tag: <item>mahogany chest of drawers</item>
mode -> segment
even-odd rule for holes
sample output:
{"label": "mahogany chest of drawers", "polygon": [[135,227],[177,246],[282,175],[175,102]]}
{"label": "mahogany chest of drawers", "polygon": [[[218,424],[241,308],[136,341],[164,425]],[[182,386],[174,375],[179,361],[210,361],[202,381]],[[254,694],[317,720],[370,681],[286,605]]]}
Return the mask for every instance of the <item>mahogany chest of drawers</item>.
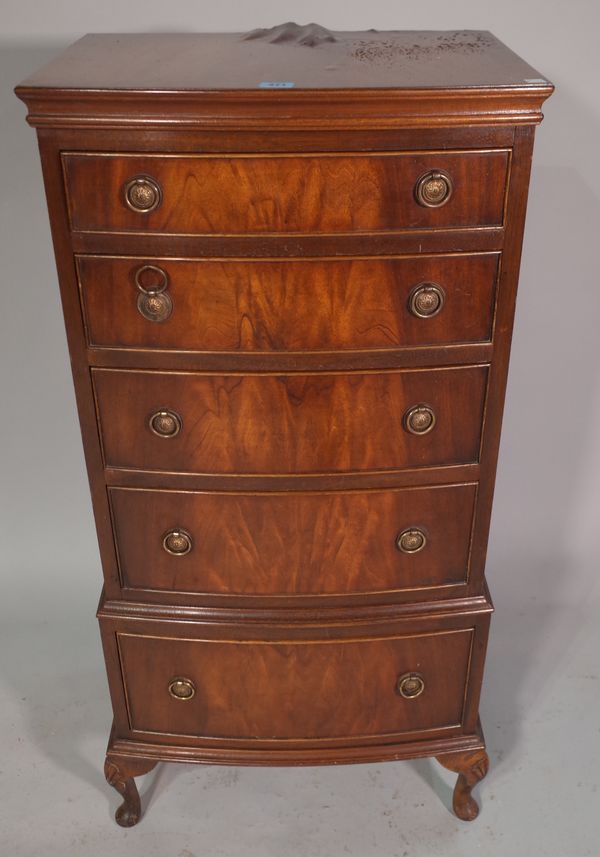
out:
{"label": "mahogany chest of drawers", "polygon": [[116,821],[135,825],[141,812],[134,778],[163,761],[270,765],[342,763],[433,756],[458,775],[453,809],[465,821],[478,814],[471,790],[489,765],[477,713],[491,608],[484,569],[534,133],[552,85],[487,32],[332,33],[320,27],[289,24],[243,35],[88,35],[18,88],[38,137],[104,576],[99,615],[114,715],[105,774],[124,799]]}

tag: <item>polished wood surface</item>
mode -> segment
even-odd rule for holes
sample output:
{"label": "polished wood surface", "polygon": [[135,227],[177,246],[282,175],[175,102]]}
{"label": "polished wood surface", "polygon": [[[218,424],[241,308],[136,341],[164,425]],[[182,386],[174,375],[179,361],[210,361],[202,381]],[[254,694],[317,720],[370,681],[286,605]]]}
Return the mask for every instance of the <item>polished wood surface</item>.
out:
{"label": "polished wood surface", "polygon": [[[412,637],[311,642],[307,641],[257,643],[147,637],[142,635],[117,634],[132,732],[233,739],[310,742],[376,736],[396,737],[405,732],[427,732],[461,725],[473,631],[466,630]],[[423,676],[426,689],[415,699],[404,699],[395,688],[399,677],[414,670]],[[195,685],[195,696],[187,700],[174,699],[167,690],[173,677],[183,677]]]}
{"label": "polished wood surface", "polygon": [[[109,489],[123,585],[128,588],[201,593],[276,595],[362,593],[427,587],[466,582],[476,494],[476,484],[389,491],[348,492],[212,493]],[[192,548],[186,555],[171,555],[162,547],[164,533],[180,527],[191,536]],[[395,546],[398,534],[415,527],[425,532],[426,545],[416,553],[404,553]]]}
{"label": "polished wood surface", "polygon": [[443,755],[437,757],[438,762],[448,769],[459,774],[453,794],[453,808],[456,816],[465,821],[473,821],[479,813],[479,808],[471,793],[474,786],[487,775],[489,768],[489,758],[484,748],[473,751]]}
{"label": "polished wood surface", "polygon": [[138,823],[141,816],[141,805],[140,798],[134,778],[147,773],[155,767],[158,761],[142,759],[136,760],[129,757],[121,758],[115,755],[107,756],[104,769],[105,777],[108,783],[119,792],[123,799],[121,806],[116,810],[115,819],[121,827],[131,827]]}
{"label": "polished wood surface", "polygon": [[[134,231],[178,234],[342,233],[392,231],[397,229],[502,225],[504,216],[504,200],[508,171],[509,151],[451,152],[304,155],[187,156],[65,153],[63,157],[71,225],[74,231]],[[445,170],[454,182],[454,191],[446,204],[433,208],[420,205],[415,198],[415,185],[426,172]],[[150,212],[134,212],[123,200],[123,188],[133,177],[147,174],[162,188],[162,202]]]}
{"label": "polished wood surface", "polygon": [[305,27],[290,23],[267,30],[242,33],[137,33],[89,34],[72,45],[59,57],[23,81],[20,88],[113,90],[119,96],[133,90],[153,92],[214,89],[233,90],[255,89],[263,81],[293,82],[296,88],[336,89],[351,90],[356,87],[395,88],[439,88],[441,97],[449,89],[500,87],[534,91],[549,88],[551,84],[488,31],[378,31],[332,32],[313,24]]}
{"label": "polished wood surface", "polygon": [[553,90],[552,84],[486,31],[362,31],[333,34],[314,40],[311,25],[302,27],[290,22],[252,39],[249,34],[87,34],[60,57],[17,86],[17,94],[29,104],[28,122],[38,127],[101,126],[109,123],[130,128],[162,128],[168,116],[171,126],[209,129],[216,123],[239,129],[263,127],[276,132],[283,127],[324,128],[356,128],[364,119],[377,128],[396,127],[536,123],[542,120],[541,105]]}
{"label": "polished wood surface", "polygon": [[[348,749],[386,756],[417,740],[462,737],[473,740],[478,732],[478,704],[491,608],[485,599],[476,601],[429,603],[419,616],[407,610],[403,616],[356,613],[354,618],[316,611],[304,617],[273,612],[271,620],[246,613],[246,622],[239,621],[239,611],[230,611],[217,622],[213,613],[159,619],[158,611],[117,615],[111,607],[101,604],[99,614],[104,649],[109,665],[109,678],[117,735],[133,741],[159,741],[170,748],[188,746],[191,759],[229,749],[243,765],[254,759],[276,763],[280,756],[297,764],[310,764],[329,748],[348,760]],[[398,680],[408,673],[421,673],[426,685],[421,694],[408,700],[398,693]],[[196,693],[188,700],[174,699],[168,690],[174,678],[192,683]],[[207,702],[213,692],[223,702],[222,716],[215,719]],[[413,727],[411,702],[428,718],[426,725]],[[398,720],[381,702],[381,695],[408,714]],[[447,663],[447,650],[453,647],[466,659]],[[250,715],[266,732],[241,726]],[[324,698],[338,689],[336,701],[324,706]],[[345,699],[341,692],[347,681],[353,684]],[[403,731],[385,732],[399,722]],[[461,677],[454,682],[448,681],[448,672]],[[460,720],[448,723],[450,712]],[[316,691],[303,697],[303,688]],[[151,732],[157,728],[165,730],[159,736]],[[446,712],[446,722],[440,721],[440,713]],[[341,716],[344,728],[335,725]]]}
{"label": "polished wood surface", "polygon": [[[114,717],[106,761],[106,778],[122,797],[117,823],[130,827],[140,819],[140,802],[134,780],[161,760],[234,764],[322,764],[435,756],[458,775],[453,811],[467,821],[478,813],[471,791],[488,769],[478,711],[491,606],[484,573],[535,125],[553,86],[488,33],[340,33],[288,24],[251,34],[88,36],[17,89],[38,135],[73,373],[104,574],[99,616]],[[133,212],[125,203],[124,185],[142,172],[160,185],[161,203],[150,213]],[[454,190],[446,204],[431,208],[417,202],[416,183],[429,170],[446,170]],[[414,287],[431,281],[443,290],[443,308],[432,318],[416,318],[409,308]],[[135,271],[148,264],[165,270],[167,297],[140,303]],[[148,427],[151,414],[168,408],[179,415],[182,430],[172,438],[157,437]],[[405,415],[412,406],[432,407],[437,421],[422,437],[407,433]],[[413,555],[398,551],[395,540],[406,530],[424,534],[425,546]],[[142,317],[140,308],[170,310],[159,323]],[[168,554],[163,545],[189,544],[184,556]],[[410,700],[398,692],[419,686],[424,692]]]}
{"label": "polished wood surface", "polygon": [[[209,352],[290,352],[386,349],[490,341],[500,256],[497,252],[388,258],[284,260],[194,260],[135,257],[78,256],[77,265],[89,345],[105,348],[145,348]],[[160,269],[166,275],[173,311],[163,322],[148,321],[138,310],[139,291],[134,276],[147,265]],[[441,311],[429,318],[417,317],[410,309],[410,295],[422,282],[438,284],[445,296]],[[162,286],[162,275],[152,271],[146,275],[148,288]]]}
{"label": "polished wood surface", "polygon": [[[295,375],[257,375],[141,372],[93,369],[93,375],[105,461],[111,467],[228,474],[319,473],[401,469],[407,467],[474,462],[478,460],[487,374],[487,366],[399,372]],[[402,425],[408,409],[425,402],[435,413],[437,422],[428,435],[410,434]],[[180,416],[183,427],[176,437],[157,437],[147,425],[152,414],[165,408]]]}

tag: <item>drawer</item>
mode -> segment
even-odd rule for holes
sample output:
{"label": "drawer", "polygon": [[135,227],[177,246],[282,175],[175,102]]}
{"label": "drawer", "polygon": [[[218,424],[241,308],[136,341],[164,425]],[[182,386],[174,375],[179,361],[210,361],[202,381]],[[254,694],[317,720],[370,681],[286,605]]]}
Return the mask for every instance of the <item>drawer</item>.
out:
{"label": "drawer", "polygon": [[[393,231],[410,228],[497,226],[503,224],[509,160],[509,149],[483,151],[313,154],[173,155],[63,153],[63,165],[72,230],[89,231],[134,231],[174,234],[216,234],[315,233],[338,234]],[[445,177],[426,185],[429,205],[417,202],[418,188],[430,173]]]}
{"label": "drawer", "polygon": [[[487,341],[491,338],[499,253],[477,253],[396,258],[281,260],[151,259],[79,255],[77,262],[86,331],[90,346],[116,348],[145,348],[210,352],[264,352],[381,349]],[[157,300],[146,292],[165,289]]]}
{"label": "drawer", "polygon": [[373,471],[478,461],[488,366],[479,365],[444,369],[371,372],[291,374],[225,374],[92,369],[105,463],[109,467],[212,474],[290,474]]}
{"label": "drawer", "polygon": [[239,630],[225,627],[219,633],[233,632],[230,639],[209,639],[178,623],[164,624],[159,633],[144,634],[144,627],[115,633],[131,733],[177,740],[177,736],[204,741],[242,741],[248,746],[281,742],[304,744],[368,741],[377,737],[413,739],[420,732],[460,730],[464,720],[471,656],[476,632],[474,626],[432,632],[420,630],[405,634],[397,629],[374,637],[358,630],[345,637],[299,637],[276,626],[268,630],[269,637],[254,640],[252,631],[240,640]]}
{"label": "drawer", "polygon": [[125,588],[231,595],[327,595],[392,591],[466,583],[476,492],[476,484],[467,484],[409,489],[335,492],[229,493],[186,492],[120,488],[109,489],[122,581]]}

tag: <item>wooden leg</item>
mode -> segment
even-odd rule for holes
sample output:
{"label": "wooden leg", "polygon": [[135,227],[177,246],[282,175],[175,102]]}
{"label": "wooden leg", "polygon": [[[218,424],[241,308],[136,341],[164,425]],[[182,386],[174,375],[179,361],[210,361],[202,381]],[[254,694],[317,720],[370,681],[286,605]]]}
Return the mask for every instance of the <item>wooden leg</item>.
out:
{"label": "wooden leg", "polygon": [[107,754],[104,771],[107,782],[117,790],[123,798],[123,802],[116,811],[115,818],[118,824],[123,827],[131,827],[138,823],[141,815],[141,807],[139,793],[134,780],[134,776],[140,776],[152,770],[157,764],[157,760],[141,759],[135,759]]}
{"label": "wooden leg", "polygon": [[486,776],[489,766],[489,760],[485,748],[474,751],[448,754],[437,757],[437,761],[444,767],[459,774],[453,794],[453,809],[457,817],[466,821],[473,821],[479,813],[479,808],[471,794],[472,788]]}

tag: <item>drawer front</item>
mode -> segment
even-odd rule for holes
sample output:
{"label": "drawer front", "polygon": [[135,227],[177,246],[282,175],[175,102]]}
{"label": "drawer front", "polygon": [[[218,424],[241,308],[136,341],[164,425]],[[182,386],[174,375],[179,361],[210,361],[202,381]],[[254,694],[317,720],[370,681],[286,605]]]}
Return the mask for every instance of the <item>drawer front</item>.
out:
{"label": "drawer front", "polygon": [[[82,256],[77,259],[83,309],[89,344],[94,346],[220,352],[264,352],[381,349],[486,341],[491,338],[499,253],[479,253],[384,259],[238,260],[185,260]],[[157,305],[149,292],[164,289]]]}
{"label": "drawer front", "polygon": [[119,488],[109,489],[123,585],[127,588],[230,595],[327,595],[415,589],[466,582],[476,490],[475,484],[408,489],[336,492],[296,492],[257,494],[161,491]]}
{"label": "drawer front", "polygon": [[[390,231],[409,228],[496,226],[503,224],[509,157],[508,150],[460,152],[280,155],[202,155],[190,156],[64,153],[63,163],[72,229],[88,231],[137,231],[176,234],[354,233]],[[417,202],[417,183],[430,172],[445,173],[453,191],[438,208]],[[150,210],[132,211],[132,181],[140,177],[144,184],[136,202]]]}
{"label": "drawer front", "polygon": [[[316,639],[232,640],[209,640],[175,636],[145,636],[141,633],[116,633],[131,732],[219,739],[243,739],[252,744],[268,741],[317,742],[408,734],[437,729],[459,728],[463,721],[474,628],[464,628],[459,630],[377,638]],[[402,691],[416,693],[420,687],[414,673],[423,681],[422,693],[409,699],[401,694],[398,684],[403,677]]]}
{"label": "drawer front", "polygon": [[[92,369],[106,466],[151,470],[215,474],[286,474],[351,472],[473,462],[478,460],[488,366],[470,366],[451,369],[281,375],[264,374],[246,375]],[[429,427],[426,434],[415,434],[407,429],[410,414],[413,428]],[[158,436],[157,429],[170,435]]]}

